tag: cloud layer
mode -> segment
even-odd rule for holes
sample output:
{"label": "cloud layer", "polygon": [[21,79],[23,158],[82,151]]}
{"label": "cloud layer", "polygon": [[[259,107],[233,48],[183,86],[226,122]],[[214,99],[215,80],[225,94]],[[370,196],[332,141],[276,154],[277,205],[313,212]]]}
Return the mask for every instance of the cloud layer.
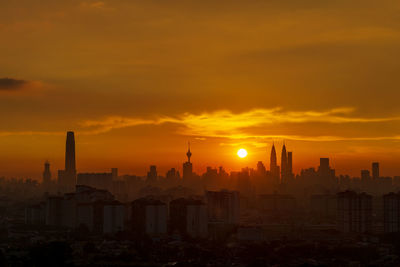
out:
{"label": "cloud layer", "polygon": [[0,78],[0,91],[11,91],[18,90],[24,88],[24,86],[28,85],[29,83],[28,81],[15,79],[9,78],[5,77],[7,78]]}
{"label": "cloud layer", "polygon": [[[115,116],[107,116],[101,119],[89,120],[84,120],[76,123],[75,130],[79,135],[95,135],[104,134],[119,129],[126,129],[143,126],[151,126],[156,127],[164,125],[170,125],[169,130],[177,135],[190,136],[203,140],[207,138],[218,138],[225,139],[220,145],[230,145],[235,140],[285,139],[289,140],[312,141],[343,141],[348,140],[359,141],[400,140],[400,134],[395,129],[382,135],[379,131],[372,131],[367,129],[377,129],[383,125],[396,123],[400,120],[400,116],[376,117],[370,117],[354,116],[355,109],[350,107],[341,107],[328,110],[317,111],[313,110],[303,111],[291,111],[280,108],[264,109],[254,109],[238,113],[227,110],[220,110],[195,114],[189,112],[172,116],[137,117]],[[63,131],[40,131],[24,130],[22,131],[0,131],[0,136],[27,135],[63,135]],[[294,132],[288,129],[295,128]],[[358,130],[354,134],[354,128]],[[313,125],[318,125],[314,129]]]}
{"label": "cloud layer", "polygon": [[[197,114],[187,113],[182,114],[175,117],[167,116],[158,117],[153,119],[146,119],[135,117],[121,117],[117,116],[107,117],[101,120],[88,120],[80,123],[86,134],[96,134],[109,132],[114,129],[118,129],[143,125],[159,125],[167,123],[177,124],[178,128],[178,134],[189,136],[203,137],[210,137],[234,139],[262,138],[273,139],[288,139],[310,141],[356,140],[368,140],[399,139],[398,135],[388,136],[366,136],[350,137],[341,135],[335,136],[319,135],[291,135],[283,132],[280,134],[268,134],[268,130],[279,124],[305,124],[305,128],[308,123],[337,124],[335,125],[358,123],[364,124],[373,123],[382,123],[395,121],[399,121],[400,117],[364,117],[352,116],[354,109],[345,107],[322,111],[286,111],[281,108],[267,109],[255,109],[240,113],[234,113],[228,110],[224,110]],[[254,128],[260,128],[265,130],[260,134],[255,133]]]}

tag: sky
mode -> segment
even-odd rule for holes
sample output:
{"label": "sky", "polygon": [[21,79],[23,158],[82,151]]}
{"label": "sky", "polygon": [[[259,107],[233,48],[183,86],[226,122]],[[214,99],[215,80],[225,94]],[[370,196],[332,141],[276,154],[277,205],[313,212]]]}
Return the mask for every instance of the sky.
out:
{"label": "sky", "polygon": [[[294,171],[318,166],[320,157],[329,157],[338,174],[359,175],[361,169],[369,169],[373,161],[381,162],[381,175],[400,175],[400,52],[400,1],[342,1],[292,0],[284,1],[238,0],[200,1],[170,0],[114,0],[94,1],[68,0],[14,1],[0,0],[0,176],[41,178],[44,160],[50,160],[54,177],[57,169],[63,169],[66,131],[75,130],[78,172],[102,172],[118,166],[121,174],[144,175],[151,164],[157,165],[161,175],[173,167],[180,169],[186,158],[187,142],[191,143],[194,171],[201,173],[208,166],[237,170],[245,166],[254,167],[260,159],[269,169],[269,157],[272,141],[277,147],[279,159],[281,146],[284,141],[289,151],[293,151]],[[235,153],[240,148],[248,149],[248,157],[240,160]]]}

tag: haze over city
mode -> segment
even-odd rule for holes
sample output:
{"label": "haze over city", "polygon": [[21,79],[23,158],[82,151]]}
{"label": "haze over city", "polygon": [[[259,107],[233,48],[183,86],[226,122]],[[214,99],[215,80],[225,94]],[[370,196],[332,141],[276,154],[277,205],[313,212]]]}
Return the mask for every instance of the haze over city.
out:
{"label": "haze over city", "polygon": [[372,1],[262,0],[0,0],[0,267],[85,267],[189,266],[193,267],[314,266],[345,267],[400,266],[400,2],[392,0]]}
{"label": "haze over city", "polygon": [[[255,167],[258,161],[268,162],[272,141],[280,145],[285,140],[294,152],[294,172],[298,173],[303,168],[318,167],[320,157],[329,157],[337,173],[359,176],[359,169],[368,169],[373,161],[380,161],[384,176],[400,175],[399,117],[400,77],[396,74],[399,67],[398,48],[400,39],[398,14],[400,7],[397,1],[337,1],[333,2],[319,1],[196,1],[41,1],[41,5],[25,0],[21,1],[2,1],[0,12],[0,32],[3,37],[0,43],[0,111],[3,115],[0,119],[0,169],[3,176],[41,179],[42,163],[48,159],[58,169],[63,168],[63,145],[66,131],[73,130],[77,135],[77,167],[79,171],[103,171],[117,166],[121,173],[145,175],[150,164],[156,164],[163,173],[172,167],[178,168],[185,159],[186,144],[190,140],[193,151],[194,171],[201,173],[208,166],[223,166],[228,170],[239,170],[243,167]],[[243,159],[236,157],[238,148],[247,148],[248,156]]]}

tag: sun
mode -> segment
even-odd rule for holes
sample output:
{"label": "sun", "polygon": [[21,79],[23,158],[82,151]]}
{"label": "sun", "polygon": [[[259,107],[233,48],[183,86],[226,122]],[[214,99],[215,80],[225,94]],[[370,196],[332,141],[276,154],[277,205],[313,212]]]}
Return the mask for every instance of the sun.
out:
{"label": "sun", "polygon": [[237,153],[238,157],[243,158],[245,158],[247,155],[248,154],[246,150],[242,148],[238,150]]}

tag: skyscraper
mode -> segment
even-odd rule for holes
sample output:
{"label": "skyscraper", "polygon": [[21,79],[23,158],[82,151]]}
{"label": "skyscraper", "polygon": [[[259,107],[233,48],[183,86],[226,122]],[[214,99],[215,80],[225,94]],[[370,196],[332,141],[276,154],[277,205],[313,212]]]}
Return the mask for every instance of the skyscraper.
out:
{"label": "skyscraper", "polygon": [[372,164],[372,178],[374,179],[378,179],[380,177],[379,162],[375,162],[373,163]]}
{"label": "skyscraper", "polygon": [[281,156],[281,181],[282,183],[286,183],[287,181],[287,168],[288,162],[287,157],[287,153],[285,144],[283,144]]}
{"label": "skyscraper", "polygon": [[274,144],[273,145],[271,150],[270,163],[270,171],[271,173],[275,172],[277,165],[277,161],[276,152]]}
{"label": "skyscraper", "polygon": [[150,183],[154,183],[157,182],[157,176],[158,178],[157,169],[155,165],[151,165],[150,168],[149,172],[147,174],[147,178],[146,182]]}
{"label": "skyscraper", "polygon": [[352,191],[345,191],[337,194],[337,230],[344,232],[355,232],[359,233],[370,232],[372,225],[372,196],[365,193],[358,194]]}
{"label": "skyscraper", "polygon": [[48,191],[50,186],[51,181],[51,177],[50,164],[47,160],[44,165],[43,180],[43,185],[45,190]]}
{"label": "skyscraper", "polygon": [[329,176],[330,168],[329,162],[329,158],[320,158],[320,160],[319,173],[321,177],[325,177],[325,178]]}
{"label": "skyscraper", "polygon": [[65,169],[63,170],[59,170],[58,173],[58,180],[59,190],[64,191],[73,191],[76,184],[76,176],[75,147],[75,143],[74,132],[70,131],[68,132],[67,133],[66,145],[65,158]]}
{"label": "skyscraper", "polygon": [[258,161],[257,166],[257,174],[263,176],[265,175],[266,171],[266,169],[263,163],[261,162],[263,161]]}
{"label": "skyscraper", "polygon": [[272,178],[272,182],[275,184],[279,184],[279,180],[280,176],[279,171],[279,166],[277,166],[277,159],[276,152],[274,144],[273,145],[271,150],[270,163],[270,173]]}
{"label": "skyscraper", "polygon": [[183,181],[186,182],[191,179],[191,178],[193,174],[193,167],[191,162],[190,161],[192,154],[190,150],[190,143],[188,143],[188,150],[186,154],[188,160],[183,165]]}
{"label": "skyscraper", "polygon": [[331,188],[331,187],[336,185],[337,181],[335,173],[335,170],[330,167],[330,162],[329,158],[320,158],[320,165],[318,171],[319,181],[320,185],[321,185],[327,189]]}
{"label": "skyscraper", "polygon": [[368,182],[370,179],[370,174],[369,170],[361,170],[361,181],[366,182]]}
{"label": "skyscraper", "polygon": [[74,132],[70,131],[68,132],[67,133],[66,145],[65,164],[65,170],[67,174],[76,174],[76,170],[75,153],[75,143]]}
{"label": "skyscraper", "polygon": [[287,165],[287,171],[288,175],[292,176],[293,172],[293,158],[292,154],[293,156],[292,152],[288,152]]}

